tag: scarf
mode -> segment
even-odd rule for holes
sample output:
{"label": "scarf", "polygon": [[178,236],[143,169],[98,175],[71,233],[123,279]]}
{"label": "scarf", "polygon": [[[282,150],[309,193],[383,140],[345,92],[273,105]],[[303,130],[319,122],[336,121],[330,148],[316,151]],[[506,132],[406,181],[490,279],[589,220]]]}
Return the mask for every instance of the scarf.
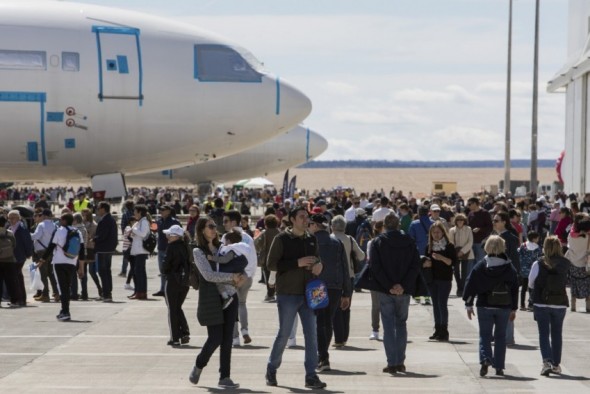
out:
{"label": "scarf", "polygon": [[438,252],[439,251],[443,251],[446,249],[447,241],[444,237],[441,240],[437,241],[433,240],[432,243],[432,251]]}

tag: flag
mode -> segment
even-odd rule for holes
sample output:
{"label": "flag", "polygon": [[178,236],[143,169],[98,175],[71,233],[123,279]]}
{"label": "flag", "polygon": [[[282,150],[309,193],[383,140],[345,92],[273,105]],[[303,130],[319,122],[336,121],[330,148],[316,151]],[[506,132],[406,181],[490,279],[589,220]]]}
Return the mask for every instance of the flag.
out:
{"label": "flag", "polygon": [[284,202],[287,197],[288,199],[289,193],[289,170],[287,170],[285,174],[283,182],[282,197],[282,201]]}
{"label": "flag", "polygon": [[289,184],[289,196],[292,200],[294,197],[294,196],[296,188],[296,176],[297,175],[293,176]]}

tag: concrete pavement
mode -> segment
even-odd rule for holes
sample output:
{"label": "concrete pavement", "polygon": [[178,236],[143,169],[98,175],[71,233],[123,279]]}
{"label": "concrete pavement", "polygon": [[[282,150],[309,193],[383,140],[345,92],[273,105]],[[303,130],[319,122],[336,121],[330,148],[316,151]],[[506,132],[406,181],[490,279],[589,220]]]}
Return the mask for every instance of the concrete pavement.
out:
{"label": "concrete pavement", "polygon": [[[21,309],[0,308],[0,393],[157,393],[180,392],[220,392],[224,390],[217,388],[219,363],[217,352],[203,372],[199,385],[193,386],[187,378],[207,331],[196,322],[196,292],[191,290],[184,307],[192,332],[190,346],[175,349],[168,346],[167,310],[163,297],[153,297],[147,301],[129,301],[126,296],[131,293],[123,289],[124,279],[114,276],[114,303],[72,301],[72,322],[63,323],[55,320],[60,304],[35,302],[29,296],[29,306]],[[477,322],[467,320],[462,301],[455,297],[449,299],[450,343],[429,342],[427,338],[432,332],[432,310],[430,306],[411,305],[408,326],[407,373],[393,376],[381,372],[386,363],[382,342],[368,340],[370,332],[370,297],[368,292],[354,294],[352,305],[351,338],[344,349],[330,351],[331,372],[321,373],[320,378],[327,383],[326,393],[423,392],[485,393],[489,392],[590,393],[590,374],[587,361],[590,350],[589,324],[590,314],[567,312],[564,330],[563,375],[546,377],[540,376],[541,358],[538,348],[537,329],[531,312],[518,312],[516,322],[516,346],[507,350],[505,377],[495,377],[491,368],[489,377],[479,378]],[[279,387],[266,387],[264,377],[266,364],[278,326],[276,304],[262,302],[265,292],[263,285],[257,283],[258,275],[248,298],[251,344],[234,349],[232,355],[232,379],[240,384],[239,393],[296,393],[312,391],[304,388],[303,347],[285,350],[283,363],[277,374]],[[148,286],[150,294],[156,291],[159,283],[156,258],[148,260]],[[121,256],[113,258],[113,274],[119,272]],[[89,282],[90,296],[96,296],[96,289]],[[303,344],[302,332],[299,327],[297,342]],[[578,310],[585,310],[580,299]]]}

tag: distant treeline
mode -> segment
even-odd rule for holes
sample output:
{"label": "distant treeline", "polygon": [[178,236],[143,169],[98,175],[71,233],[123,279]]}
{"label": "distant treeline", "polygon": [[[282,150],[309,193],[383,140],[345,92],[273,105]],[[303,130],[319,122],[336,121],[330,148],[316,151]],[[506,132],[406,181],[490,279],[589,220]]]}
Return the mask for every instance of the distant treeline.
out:
{"label": "distant treeline", "polygon": [[[397,160],[393,161],[381,160],[334,160],[330,161],[312,161],[299,166],[299,168],[504,168],[504,161],[496,160],[468,161],[401,161]],[[511,160],[511,168],[530,168],[530,160],[526,159],[518,159],[516,160]],[[538,168],[550,168],[555,166],[556,160],[538,160]]]}

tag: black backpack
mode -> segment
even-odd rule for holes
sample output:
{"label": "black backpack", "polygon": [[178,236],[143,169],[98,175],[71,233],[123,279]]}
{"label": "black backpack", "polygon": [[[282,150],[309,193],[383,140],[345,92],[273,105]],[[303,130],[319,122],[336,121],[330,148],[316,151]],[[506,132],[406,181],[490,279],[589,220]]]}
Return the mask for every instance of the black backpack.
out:
{"label": "black backpack", "polygon": [[487,294],[487,299],[488,305],[505,306],[510,305],[512,301],[511,298],[511,293],[510,289],[508,285],[505,281],[499,281]]}
{"label": "black backpack", "polygon": [[565,287],[560,279],[560,275],[558,273],[548,272],[546,281],[545,286],[541,292],[541,296],[542,302],[548,305],[564,305],[568,303],[568,299]]}

